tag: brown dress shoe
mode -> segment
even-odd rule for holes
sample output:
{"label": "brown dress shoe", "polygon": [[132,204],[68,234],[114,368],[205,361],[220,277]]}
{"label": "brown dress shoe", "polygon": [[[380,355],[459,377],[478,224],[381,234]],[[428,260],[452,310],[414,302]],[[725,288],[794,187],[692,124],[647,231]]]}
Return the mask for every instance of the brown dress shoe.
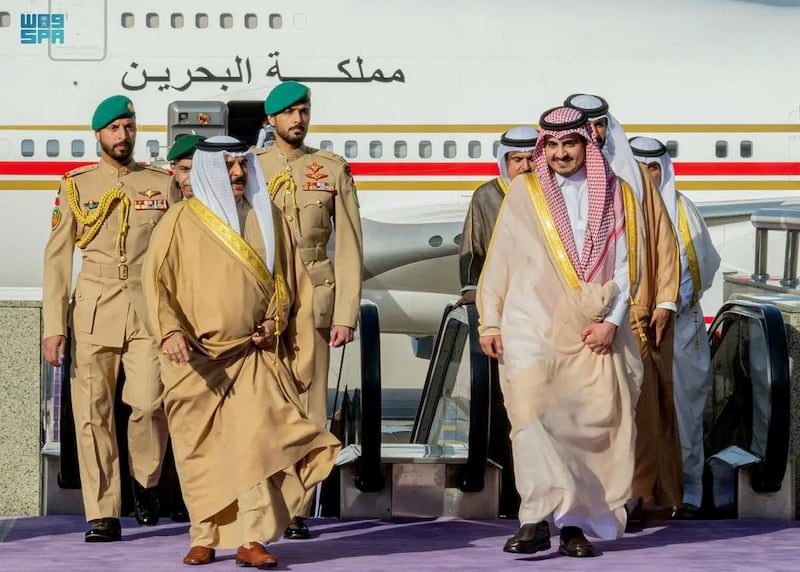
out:
{"label": "brown dress shoe", "polygon": [[183,563],[190,565],[198,565],[209,564],[215,560],[215,550],[204,546],[192,546],[186,555],[183,559]]}
{"label": "brown dress shoe", "polygon": [[547,522],[543,521],[537,523],[530,523],[522,525],[516,534],[508,539],[503,548],[503,552],[516,553],[524,553],[529,554],[548,549],[551,547],[549,526]]}
{"label": "brown dress shoe", "polygon": [[275,567],[278,562],[277,558],[266,550],[259,542],[251,542],[247,545],[238,546],[236,557],[236,565],[246,567],[263,567],[268,568]]}
{"label": "brown dress shoe", "polygon": [[571,557],[591,557],[598,556],[598,553],[594,546],[587,540],[580,528],[572,526],[568,526],[561,529],[560,536],[560,541],[559,552]]}

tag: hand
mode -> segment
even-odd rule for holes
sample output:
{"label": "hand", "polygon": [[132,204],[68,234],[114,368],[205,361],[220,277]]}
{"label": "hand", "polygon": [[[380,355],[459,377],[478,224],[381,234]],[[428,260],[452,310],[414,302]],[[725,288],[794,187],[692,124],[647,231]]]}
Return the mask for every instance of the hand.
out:
{"label": "hand", "polygon": [[276,327],[274,319],[268,319],[257,326],[251,337],[252,342],[260,349],[270,349],[275,344],[275,337]]}
{"label": "hand", "polygon": [[353,339],[353,328],[346,326],[332,326],[330,333],[330,338],[329,347],[339,347],[351,342]]}
{"label": "hand", "polygon": [[656,347],[660,347],[664,332],[669,323],[669,320],[671,316],[671,311],[663,308],[657,308],[653,312],[651,318],[650,327],[655,329],[655,343]]}
{"label": "hand", "polygon": [[603,355],[608,354],[617,330],[617,326],[610,322],[604,321],[591,324],[584,329],[581,333],[581,338],[584,343],[592,352]]}
{"label": "hand", "polygon": [[55,367],[60,367],[62,361],[64,357],[66,342],[65,336],[61,335],[57,335],[55,336],[49,336],[43,340],[43,350],[45,359],[47,362]]}
{"label": "hand", "polygon": [[460,297],[455,304],[456,307],[464,305],[474,305],[476,302],[476,290],[474,289],[464,291]]}
{"label": "hand", "polygon": [[480,336],[479,342],[482,350],[488,356],[497,360],[503,353],[503,344],[501,335],[497,334],[493,335]]}
{"label": "hand", "polygon": [[189,362],[190,354],[193,350],[187,341],[184,335],[180,332],[174,332],[162,341],[161,346],[162,352],[171,362],[179,364]]}

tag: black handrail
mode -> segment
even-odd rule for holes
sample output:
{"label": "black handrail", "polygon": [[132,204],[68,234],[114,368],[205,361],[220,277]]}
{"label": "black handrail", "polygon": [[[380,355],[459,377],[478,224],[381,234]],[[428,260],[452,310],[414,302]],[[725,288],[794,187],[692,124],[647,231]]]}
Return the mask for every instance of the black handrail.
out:
{"label": "black handrail", "polygon": [[786,468],[788,456],[790,417],[790,395],[788,345],[784,321],[780,312],[776,306],[769,304],[762,304],[741,300],[726,302],[719,310],[709,330],[710,341],[712,341],[721,323],[735,317],[751,318],[762,324],[767,348],[769,349],[769,368],[767,372],[770,386],[770,414],[765,452],[762,461],[755,466],[751,472],[751,486],[755,492],[775,492],[780,490]]}
{"label": "black handrail", "polygon": [[443,351],[447,351],[448,358],[445,363],[449,362],[449,356],[452,352],[455,339],[454,334],[458,324],[451,325],[450,314],[457,307],[451,303],[445,307],[439,329],[434,340],[434,344],[428,369],[412,431],[410,442],[426,444],[429,438],[437,405],[442,393],[445,375],[436,375],[441,369],[439,357]]}
{"label": "black handrail", "polygon": [[462,471],[459,485],[459,489],[464,492],[478,492],[484,489],[484,478],[488,454],[490,418],[491,388],[491,374],[497,375],[497,360],[491,360],[482,351],[479,341],[478,325],[479,319],[477,310],[474,305],[466,306],[469,329],[470,363],[470,416],[468,440],[468,457],[467,462]]}
{"label": "black handrail", "polygon": [[363,492],[379,492],[384,488],[385,480],[381,472],[381,376],[379,316],[377,305],[370,301],[362,301],[360,311],[361,383],[361,444],[362,448],[355,479],[355,486]]}

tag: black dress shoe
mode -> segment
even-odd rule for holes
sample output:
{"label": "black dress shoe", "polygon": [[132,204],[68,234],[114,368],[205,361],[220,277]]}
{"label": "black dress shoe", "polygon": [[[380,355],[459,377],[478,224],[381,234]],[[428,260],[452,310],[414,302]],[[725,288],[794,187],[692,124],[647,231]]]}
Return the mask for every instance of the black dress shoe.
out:
{"label": "black dress shoe", "polygon": [[140,526],[155,526],[159,520],[159,508],[158,491],[156,487],[148,488],[142,487],[135,479],[131,479],[133,484],[135,517]]}
{"label": "black dress shoe", "polygon": [[112,542],[121,540],[121,527],[119,519],[115,518],[98,518],[90,521],[91,528],[85,534],[85,542]]}
{"label": "black dress shoe", "polygon": [[528,554],[549,549],[551,546],[549,526],[547,522],[543,521],[537,523],[530,523],[522,525],[516,534],[508,539],[503,548],[503,552],[518,553],[524,553]]}
{"label": "black dress shoe", "polygon": [[699,520],[702,516],[701,508],[686,502],[682,507],[677,509],[674,513],[671,518],[675,520]]}
{"label": "black dress shoe", "polygon": [[560,541],[559,552],[571,557],[593,557],[598,555],[596,549],[586,538],[580,528],[572,526],[561,528],[560,537]]}
{"label": "black dress shoe", "polygon": [[311,539],[311,534],[302,517],[296,516],[290,522],[284,533],[284,538],[289,539]]}

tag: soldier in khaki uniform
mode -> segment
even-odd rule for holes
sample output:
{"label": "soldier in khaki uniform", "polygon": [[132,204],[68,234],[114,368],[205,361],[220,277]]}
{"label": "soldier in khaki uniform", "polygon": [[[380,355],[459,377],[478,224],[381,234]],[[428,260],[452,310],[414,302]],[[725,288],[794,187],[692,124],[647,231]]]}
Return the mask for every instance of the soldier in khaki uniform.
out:
{"label": "soldier in khaki uniform", "polygon": [[[306,86],[292,81],[282,83],[273,89],[265,100],[265,110],[270,124],[275,130],[275,144],[256,152],[273,201],[283,213],[295,237],[301,258],[305,264],[314,286],[313,303],[314,316],[315,340],[315,373],[309,389],[305,394],[309,417],[324,427],[327,417],[327,391],[330,347],[339,347],[352,341],[359,314],[362,282],[362,241],[360,217],[355,187],[349,167],[343,158],[333,153],[308,147],[303,144],[310,120],[310,91]],[[299,517],[292,520],[285,534],[286,538],[302,539],[310,537],[307,527]],[[334,265],[327,255],[327,243],[335,228]],[[313,498],[313,490],[306,503],[308,508]]]}
{"label": "soldier in khaki uniform", "polygon": [[175,200],[191,198],[193,195],[190,176],[193,158],[197,143],[206,139],[204,136],[189,134],[177,136],[170,149],[167,158],[170,163],[170,167],[173,172],[173,176],[171,186],[171,192]]}
{"label": "soldier in khaki uniform", "polygon": [[52,231],[45,250],[43,303],[44,313],[44,353],[47,361],[57,367],[64,356],[68,301],[70,296],[75,245],[83,251],[83,261],[74,296],[71,389],[85,517],[92,527],[86,532],[86,542],[106,542],[120,539],[121,496],[118,453],[113,408],[116,383],[121,365],[126,375],[122,398],[132,409],[128,427],[128,441],[138,523],[152,526],[159,520],[156,490],[168,434],[163,406],[157,345],[147,333],[143,321],[146,314],[141,287],[141,266],[153,229],[168,207],[170,176],[158,168],[138,165],[131,157],[135,142],[136,126],[133,104],[126,96],[113,96],[100,103],[92,117],[92,127],[101,146],[101,162],[71,171],[63,177],[52,213]]}

